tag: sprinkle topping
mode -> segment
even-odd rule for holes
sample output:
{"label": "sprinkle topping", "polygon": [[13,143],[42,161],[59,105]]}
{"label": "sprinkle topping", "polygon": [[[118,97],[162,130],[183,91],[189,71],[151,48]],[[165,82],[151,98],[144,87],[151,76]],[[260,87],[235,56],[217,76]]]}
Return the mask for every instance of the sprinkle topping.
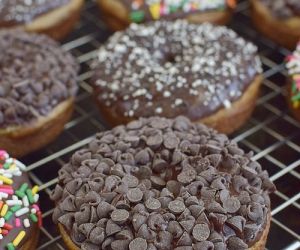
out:
{"label": "sprinkle topping", "polygon": [[31,21],[36,17],[63,5],[67,4],[71,0],[0,0],[0,22],[8,22],[13,24],[16,23],[27,23]]}
{"label": "sprinkle topping", "polygon": [[132,24],[126,31],[116,33],[110,38],[106,45],[99,49],[98,62],[93,79],[98,93],[98,100],[104,105],[111,108],[120,116],[133,117],[160,115],[169,117],[183,114],[194,120],[199,119],[223,107],[229,108],[232,101],[237,100],[248,86],[261,71],[261,63],[256,54],[257,50],[256,46],[240,37],[233,31],[225,27],[208,24],[194,25],[182,20],[172,21],[158,21],[143,25]]}
{"label": "sprinkle topping", "polygon": [[28,181],[27,177],[24,178],[22,173],[26,168],[22,163],[15,159],[10,157],[6,151],[0,150],[0,248],[9,250],[20,249],[22,245],[22,242],[29,232],[29,228],[36,224],[41,227],[42,214],[37,203],[39,199],[38,190],[38,186],[30,187],[29,182],[23,182],[23,180]]}
{"label": "sprinkle topping", "polygon": [[299,109],[300,107],[300,42],[299,42],[297,47],[293,54],[287,57],[286,62],[287,60],[286,67],[291,78],[292,84],[292,90],[291,101],[293,105],[294,108]]}
{"label": "sprinkle topping", "polygon": [[165,18],[170,19],[181,17],[190,13],[198,12],[211,11],[217,11],[226,9],[227,7],[234,8],[236,4],[236,0],[172,0],[122,0],[130,7],[130,18],[132,22],[139,23],[145,21],[156,20]]}

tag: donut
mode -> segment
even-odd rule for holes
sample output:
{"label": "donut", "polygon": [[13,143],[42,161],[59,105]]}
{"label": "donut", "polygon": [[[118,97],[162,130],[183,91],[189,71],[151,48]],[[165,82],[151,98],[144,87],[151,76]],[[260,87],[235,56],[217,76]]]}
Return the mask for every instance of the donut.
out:
{"label": "donut", "polygon": [[55,39],[60,40],[64,38],[69,33],[80,18],[81,9],[85,0],[31,0],[9,0],[5,1],[0,1],[0,28],[4,28],[19,27],[29,32],[44,33]]}
{"label": "donut", "polygon": [[295,117],[300,121],[300,42],[299,42],[297,47],[293,53],[289,56],[287,57],[286,62],[286,67],[288,71],[288,102],[290,108]]}
{"label": "donut", "polygon": [[41,211],[38,204],[39,196],[38,192],[39,188],[38,186],[32,186],[26,173],[26,168],[24,164],[13,158],[4,150],[0,150],[0,228],[0,249],[11,250],[19,249],[24,250],[34,250],[37,244],[39,233],[39,229],[42,224],[42,218]]}
{"label": "donut", "polygon": [[111,29],[116,30],[124,29],[131,23],[139,23],[153,21],[161,19],[170,20],[181,18],[185,19],[193,23],[211,22],[217,24],[227,24],[231,18],[232,12],[236,6],[236,0],[153,0],[109,0],[111,1],[103,0],[97,0],[102,14],[102,20],[103,18]]}
{"label": "donut", "polygon": [[76,61],[69,53],[62,50],[58,43],[43,35],[27,33],[20,30],[2,30],[0,33],[0,49],[1,53],[0,62],[0,148],[5,148],[9,154],[15,157],[22,156],[38,149],[55,139],[63,129],[65,123],[69,120],[73,109],[74,97],[77,91],[77,79],[78,65]]}
{"label": "donut", "polygon": [[251,0],[252,12],[252,19],[254,24],[259,31],[266,36],[275,42],[290,49],[294,49],[297,43],[300,38],[300,0]]}
{"label": "donut", "polygon": [[264,248],[270,224],[270,204],[269,193],[275,190],[274,184],[269,180],[268,175],[257,162],[251,160],[252,153],[246,153],[227,137],[204,125],[191,123],[187,118],[181,116],[174,119],[168,119],[159,117],[143,118],[98,134],[91,141],[87,147],[74,153],[69,161],[59,172],[58,183],[50,195],[56,204],[53,214],[53,221],[59,225],[60,231],[68,249],[101,250],[109,249],[116,250],[122,249],[157,250],[227,249],[232,250],[254,249],[259,250]]}
{"label": "donut", "polygon": [[107,44],[100,48],[91,79],[97,103],[101,113],[109,125],[123,124],[141,117],[161,116],[171,118],[181,115],[187,116],[194,122],[201,122],[213,127],[223,133],[231,133],[241,126],[250,116],[254,108],[262,78],[261,62],[257,55],[257,50],[256,46],[240,37],[233,31],[223,26],[216,26],[206,23],[200,25],[191,24],[184,20],[171,21],[158,21],[142,25],[133,24],[125,31],[116,33],[108,40]]}

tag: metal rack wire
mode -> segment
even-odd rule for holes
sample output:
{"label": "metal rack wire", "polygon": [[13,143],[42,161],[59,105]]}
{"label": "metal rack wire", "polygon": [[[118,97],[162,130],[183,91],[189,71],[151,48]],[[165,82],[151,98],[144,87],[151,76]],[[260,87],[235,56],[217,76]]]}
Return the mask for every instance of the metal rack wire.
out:
{"label": "metal rack wire", "polygon": [[[265,78],[255,112],[249,122],[235,134],[230,137],[239,143],[241,147],[248,151],[255,151],[254,159],[260,162],[264,168],[268,170],[272,179],[277,186],[278,190],[272,197],[272,224],[266,248],[274,250],[281,249],[291,250],[300,249],[300,125],[289,113],[285,99],[286,94],[285,81],[286,72],[284,68],[283,59],[290,52],[283,48],[279,47],[256,32],[251,23],[249,16],[249,1],[241,0],[239,4],[234,18],[230,26],[241,35],[253,41],[257,44],[263,63]],[[57,181],[57,173],[61,165],[65,163],[74,151],[87,144],[92,136],[106,127],[91,99],[92,88],[89,84],[90,73],[89,66],[96,54],[98,47],[106,40],[110,33],[102,21],[95,3],[91,0],[86,2],[81,21],[75,30],[63,44],[64,48],[72,52],[78,59],[81,65],[80,90],[76,100],[76,108],[72,119],[65,127],[63,134],[53,143],[42,150],[22,159],[28,166],[29,174],[32,181],[41,186],[41,206],[43,211],[44,225],[41,230],[41,235],[38,249],[65,249],[64,245],[55,226],[52,222],[51,217],[53,210],[53,204],[49,200],[48,196]]]}

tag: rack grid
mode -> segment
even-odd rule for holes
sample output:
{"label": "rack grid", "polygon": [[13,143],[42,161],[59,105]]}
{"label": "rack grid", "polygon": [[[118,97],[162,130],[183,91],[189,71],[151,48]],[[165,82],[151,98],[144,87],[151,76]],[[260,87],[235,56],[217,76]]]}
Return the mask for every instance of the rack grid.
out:
{"label": "rack grid", "polygon": [[[253,115],[244,127],[230,137],[237,142],[243,149],[254,152],[253,158],[261,163],[263,167],[269,171],[271,178],[275,183],[278,189],[271,197],[273,207],[271,229],[266,248],[274,250],[280,249],[291,250],[300,249],[300,124],[291,116],[286,104],[286,96],[285,81],[286,73],[283,62],[286,55],[291,52],[286,49],[278,46],[271,41],[261,36],[253,27],[249,15],[249,1],[241,0],[238,5],[234,18],[229,26],[242,36],[252,41],[259,47],[259,51],[263,64],[265,80],[262,85],[260,97]],[[80,90],[76,100],[76,107],[72,119],[65,127],[64,131],[56,141],[43,149],[22,159],[23,162],[27,164],[30,177],[33,183],[40,185],[41,189],[40,195],[44,221],[38,246],[38,250],[55,249],[65,249],[63,242],[51,218],[54,204],[49,200],[48,196],[53,188],[57,181],[57,173],[61,166],[67,161],[74,151],[86,145],[94,134],[107,128],[91,99],[92,91],[89,81],[91,74],[89,66],[95,57],[99,46],[104,43],[111,33],[102,21],[97,7],[93,0],[87,0],[81,19],[75,30],[63,44],[63,48],[72,52],[77,58],[81,65],[80,84]]]}

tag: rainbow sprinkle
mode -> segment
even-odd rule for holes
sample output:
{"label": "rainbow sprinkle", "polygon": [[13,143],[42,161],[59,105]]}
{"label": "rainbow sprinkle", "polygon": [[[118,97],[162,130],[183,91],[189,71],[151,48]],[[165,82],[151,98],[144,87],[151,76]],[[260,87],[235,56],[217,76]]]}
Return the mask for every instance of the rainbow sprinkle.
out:
{"label": "rainbow sprinkle", "polygon": [[16,191],[13,187],[14,181],[14,177],[20,177],[26,168],[23,164],[15,159],[10,157],[6,151],[0,149],[0,241],[13,230],[17,230],[18,232],[17,236],[11,242],[6,245],[6,249],[10,250],[14,250],[21,245],[22,240],[26,237],[26,228],[30,227],[32,223],[37,223],[40,228],[42,225],[42,217],[41,212],[37,203],[39,198],[38,191],[38,186],[35,186],[31,189],[27,183],[22,183]]}
{"label": "rainbow sprinkle", "polygon": [[291,101],[293,105],[294,108],[296,109],[300,108],[300,42],[299,42],[296,49],[293,54],[287,57],[286,60],[286,67],[290,76],[291,76],[292,82]]}
{"label": "rainbow sprinkle", "polygon": [[131,6],[132,10],[130,14],[130,19],[134,22],[138,23],[144,21],[146,15],[147,9],[149,12],[153,20],[157,20],[163,17],[177,12],[181,12],[186,13],[198,11],[217,10],[224,10],[227,6],[230,8],[236,8],[236,0],[133,0]]}

